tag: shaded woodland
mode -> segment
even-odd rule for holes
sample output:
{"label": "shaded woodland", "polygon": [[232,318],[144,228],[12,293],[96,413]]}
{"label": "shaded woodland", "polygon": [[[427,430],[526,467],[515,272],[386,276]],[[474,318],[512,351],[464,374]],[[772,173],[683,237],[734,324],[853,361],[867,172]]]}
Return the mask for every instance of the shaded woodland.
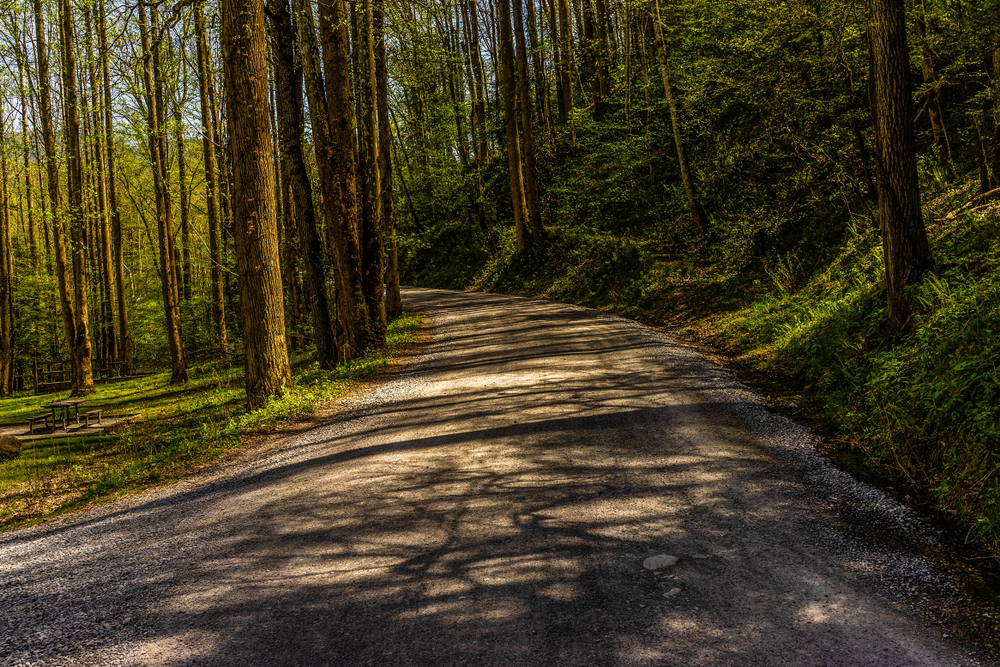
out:
{"label": "shaded woodland", "polygon": [[191,360],[231,356],[244,364],[248,407],[257,409],[290,384],[288,350],[311,350],[323,370],[386,346],[386,324],[401,312],[399,282],[514,291],[589,303],[653,320],[681,317],[710,324],[719,342],[799,379],[867,465],[925,495],[932,507],[959,514],[986,542],[1000,543],[999,350],[992,334],[999,308],[994,202],[1000,190],[1000,10],[993,3],[869,0],[865,3],[668,0],[432,0],[420,2],[237,0],[121,3],[114,0],[4,2],[0,43],[0,396],[21,390],[38,359],[70,360],[72,393],[87,394],[109,360],[123,370],[171,368],[171,381],[184,383]]}

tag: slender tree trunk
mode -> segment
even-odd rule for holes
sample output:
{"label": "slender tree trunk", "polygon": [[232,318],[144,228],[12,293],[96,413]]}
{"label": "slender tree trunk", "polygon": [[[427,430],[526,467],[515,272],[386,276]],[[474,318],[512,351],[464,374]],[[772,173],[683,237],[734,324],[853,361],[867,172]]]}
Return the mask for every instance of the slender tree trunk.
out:
{"label": "slender tree trunk", "polygon": [[6,141],[6,129],[1,112],[0,115],[0,176],[3,180],[3,187],[0,193],[0,397],[9,397],[12,391],[14,367],[14,352],[12,342],[12,332],[11,319],[13,292],[13,260],[7,183],[8,173],[8,163]]}
{"label": "slender tree trunk", "polygon": [[935,71],[933,56],[929,43],[929,37],[926,22],[926,8],[923,0],[912,0],[914,24],[917,36],[920,40],[921,54],[921,66],[923,82],[927,87],[927,111],[931,124],[934,143],[937,149],[938,161],[941,166],[951,165],[951,152],[942,110],[941,108],[937,77]]}
{"label": "slender tree trunk", "polygon": [[910,325],[911,305],[904,291],[907,286],[920,282],[926,272],[933,269],[933,263],[923,222],[917,172],[906,26],[903,0],[869,0],[870,77],[877,158],[877,181],[880,225],[882,230],[888,306],[888,324],[891,331],[904,333]]}
{"label": "slender tree trunk", "polygon": [[670,77],[670,64],[668,59],[660,21],[658,0],[652,0],[655,10],[655,14],[651,15],[662,78],[669,110],[682,181],[688,201],[689,211],[693,222],[703,235],[707,232],[707,222],[698,198],[685,147],[683,140],[679,116]]}
{"label": "slender tree trunk", "polygon": [[122,362],[121,372],[126,375],[130,375],[132,371],[132,343],[125,294],[125,283],[122,229],[118,195],[117,169],[114,142],[111,100],[110,71],[104,0],[99,0],[98,5],[98,18],[97,25],[99,57],[101,62],[103,91],[104,128],[107,162],[107,192],[111,221],[113,241],[114,267],[118,321],[118,360]]}
{"label": "slender tree trunk", "polygon": [[247,403],[250,411],[263,406],[269,398],[292,386],[285,336],[284,313],[271,156],[273,152],[269,118],[265,33],[263,4],[250,0],[223,0],[221,4],[223,59],[230,133],[234,157],[233,225],[243,330]]}
{"label": "slender tree trunk", "polygon": [[545,57],[539,43],[534,3],[535,0],[525,0],[528,29],[528,36],[532,62],[534,70],[534,80],[536,95],[537,114],[546,135],[551,141],[552,133],[549,91],[547,80]]}
{"label": "slender tree trunk", "polygon": [[480,129],[480,141],[479,156],[482,161],[481,170],[485,170],[488,166],[490,161],[487,124],[486,119],[486,79],[483,65],[480,41],[477,0],[467,0],[470,24],[469,28],[473,70],[475,87],[474,94],[475,103],[474,110],[476,121]]}
{"label": "slender tree trunk", "polygon": [[515,78],[513,38],[511,28],[511,13],[510,0],[499,0],[497,19],[498,24],[501,73],[503,89],[503,109],[507,148],[510,189],[518,253],[527,247],[528,237],[526,232],[528,215],[525,197],[518,132],[517,101],[517,83]]}
{"label": "slender tree trunk", "polygon": [[298,231],[298,239],[307,292],[312,314],[318,361],[322,367],[329,370],[335,367],[337,358],[334,329],[326,287],[326,272],[321,241],[318,231],[312,192],[303,152],[303,138],[302,71],[295,58],[292,19],[287,0],[275,0],[272,5],[272,31],[280,141],[284,179],[290,189]]}
{"label": "slender tree trunk", "polygon": [[360,356],[373,343],[372,324],[364,297],[363,259],[359,226],[354,155],[354,109],[350,78],[349,14],[345,0],[334,0],[329,4],[320,5],[320,29],[323,46],[323,62],[326,81],[326,96],[321,102],[329,130],[329,143],[325,157],[329,164],[330,189],[324,189],[324,206],[326,214],[328,245],[334,260],[338,326],[338,355],[342,361]]}
{"label": "slender tree trunk", "polygon": [[176,60],[178,71],[177,76],[179,80],[173,83],[179,90],[175,89],[173,109],[175,142],[177,155],[181,233],[180,293],[185,301],[190,301],[192,296],[192,274],[190,246],[190,207],[188,189],[188,179],[186,155],[186,145],[184,135],[183,108],[187,95],[187,82],[185,43],[184,35],[180,33],[178,40],[180,51]]}
{"label": "slender tree trunk", "polygon": [[228,340],[225,318],[225,304],[223,288],[218,195],[219,190],[216,163],[216,148],[215,123],[212,112],[212,101],[208,87],[212,77],[209,65],[209,55],[203,10],[203,0],[195,4],[194,11],[202,132],[202,141],[204,165],[206,178],[206,205],[208,222],[212,317],[214,327],[216,352],[221,356],[228,354]]}
{"label": "slender tree trunk", "polygon": [[376,3],[373,7],[373,25],[375,41],[375,68],[379,149],[378,153],[381,201],[381,214],[387,250],[387,263],[385,272],[386,292],[385,308],[387,320],[391,321],[402,314],[395,219],[393,200],[391,149],[392,140],[389,115],[387,61],[385,41],[384,4]]}
{"label": "slender tree trunk", "polygon": [[24,207],[26,211],[28,231],[29,248],[31,256],[31,267],[33,271],[37,271],[38,265],[38,251],[36,235],[34,208],[32,204],[33,188],[32,184],[30,155],[31,151],[31,135],[28,124],[28,111],[30,104],[29,97],[25,83],[25,71],[27,67],[27,48],[24,42],[27,38],[26,30],[24,36],[15,36],[17,49],[18,79],[18,92],[20,100],[24,180]]}
{"label": "slender tree trunk", "polygon": [[106,148],[106,137],[101,130],[101,108],[103,102],[100,98],[96,70],[96,62],[93,56],[93,34],[90,8],[86,7],[84,12],[87,35],[87,64],[91,98],[96,174],[96,184],[98,208],[96,223],[100,236],[99,261],[102,295],[102,321],[105,325],[100,335],[104,341],[104,357],[118,359],[118,348],[114,330],[114,294],[115,280],[112,258],[112,242],[109,224]]}
{"label": "slender tree trunk", "polygon": [[140,29],[143,51],[142,75],[144,84],[150,150],[157,207],[159,255],[161,260],[160,273],[167,335],[171,358],[172,370],[171,383],[187,382],[186,357],[180,326],[180,319],[177,298],[175,259],[172,247],[173,230],[172,213],[166,184],[165,167],[165,145],[160,119],[161,104],[159,104],[154,86],[154,62],[156,55],[151,49],[149,35],[151,27],[148,22],[145,1],[140,1],[139,6]]}
{"label": "slender tree trunk", "polygon": [[561,101],[559,109],[559,125],[565,125],[568,121],[574,105],[573,100],[572,78],[573,62],[572,29],[570,19],[569,0],[550,0],[559,4],[559,10],[560,48],[562,57],[561,68]]}
{"label": "slender tree trunk", "polygon": [[67,156],[68,188],[68,212],[73,246],[72,259],[74,285],[75,335],[70,344],[74,370],[72,393],[77,396],[94,392],[94,386],[91,359],[91,344],[88,326],[88,308],[86,250],[88,244],[83,196],[84,190],[80,141],[78,95],[76,73],[75,28],[71,0],[61,0],[62,67],[63,95],[65,114],[64,144]]}
{"label": "slender tree trunk", "polygon": [[[47,185],[51,210],[52,232],[60,305],[67,345],[71,347],[76,338],[76,320],[71,292],[72,281],[69,271],[62,216],[62,204],[59,183],[59,169],[56,156],[56,147],[54,125],[52,114],[50,82],[43,0],[34,0],[33,6],[35,21],[36,55],[38,76],[39,106],[45,152],[47,175]],[[75,359],[71,356],[71,364],[75,364]],[[76,376],[75,367],[72,375]]]}
{"label": "slender tree trunk", "polygon": [[383,262],[383,232],[381,214],[381,185],[379,173],[377,102],[371,0],[363,0],[360,6],[361,16],[357,40],[355,44],[360,75],[358,79],[358,105],[360,112],[358,120],[359,178],[361,209],[361,236],[363,259],[362,285],[370,326],[368,347],[374,349],[385,349],[386,342],[385,288]]}
{"label": "slender tree trunk", "polygon": [[518,90],[520,102],[521,135],[524,159],[523,177],[526,208],[526,224],[534,241],[541,241],[543,236],[537,181],[537,171],[535,155],[535,149],[527,60],[528,62],[521,8],[521,0],[513,0],[513,27],[517,45],[517,58]]}

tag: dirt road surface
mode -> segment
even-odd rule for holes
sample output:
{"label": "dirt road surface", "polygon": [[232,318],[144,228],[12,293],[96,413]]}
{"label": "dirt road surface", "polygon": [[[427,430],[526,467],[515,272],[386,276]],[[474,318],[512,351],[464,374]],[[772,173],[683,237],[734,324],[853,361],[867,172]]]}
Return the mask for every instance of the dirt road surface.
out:
{"label": "dirt road surface", "polygon": [[[923,529],[895,503],[840,474],[812,452],[809,432],[765,410],[756,396],[695,353],[645,327],[583,308],[502,296],[408,289],[404,299],[433,322],[433,338],[417,361],[341,414],[220,470],[40,526],[0,536],[0,663],[167,665],[566,665],[680,665],[908,666],[989,664],[921,612],[921,600],[948,594],[954,585],[929,563],[885,545],[880,535],[903,530],[919,541]],[[866,529],[845,527],[833,506],[849,501]],[[673,555],[678,562],[656,572],[643,567],[647,557]]]}

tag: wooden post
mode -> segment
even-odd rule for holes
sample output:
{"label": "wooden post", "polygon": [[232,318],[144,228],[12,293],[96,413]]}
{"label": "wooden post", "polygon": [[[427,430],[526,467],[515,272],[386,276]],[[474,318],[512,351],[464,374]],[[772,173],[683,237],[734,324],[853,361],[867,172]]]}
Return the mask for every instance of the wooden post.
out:
{"label": "wooden post", "polygon": [[34,384],[34,391],[36,394],[40,392],[38,390],[39,384],[39,380],[38,365],[37,358],[32,358],[32,368]]}

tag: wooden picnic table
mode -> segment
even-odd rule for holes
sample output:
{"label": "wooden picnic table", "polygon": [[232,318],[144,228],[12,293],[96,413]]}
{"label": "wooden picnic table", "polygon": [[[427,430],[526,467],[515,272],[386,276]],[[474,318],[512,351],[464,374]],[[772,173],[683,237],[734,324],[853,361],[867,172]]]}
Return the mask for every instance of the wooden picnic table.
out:
{"label": "wooden picnic table", "polygon": [[87,399],[67,399],[69,400],[56,401],[40,406],[52,410],[53,428],[56,420],[57,410],[63,409],[63,429],[67,431],[68,412],[70,408],[74,408],[74,415],[79,425],[79,405],[85,403]]}

